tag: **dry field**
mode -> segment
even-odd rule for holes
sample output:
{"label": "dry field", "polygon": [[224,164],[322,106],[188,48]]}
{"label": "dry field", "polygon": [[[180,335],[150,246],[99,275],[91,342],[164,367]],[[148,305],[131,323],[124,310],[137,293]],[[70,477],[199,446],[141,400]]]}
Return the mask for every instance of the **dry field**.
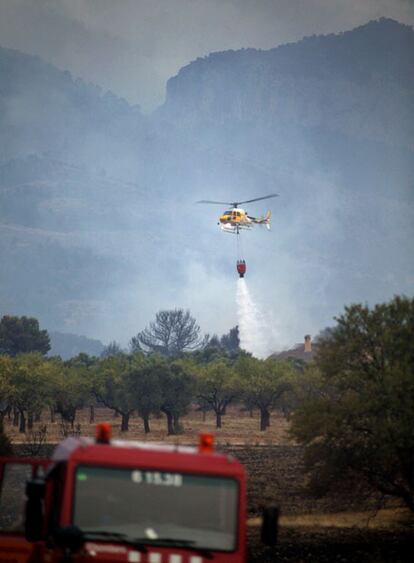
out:
{"label": "dry field", "polygon": [[[108,409],[102,408],[95,409],[95,423],[89,424],[89,409],[85,409],[79,412],[75,424],[75,431],[77,426],[83,436],[94,436],[96,423],[106,421],[112,424],[114,438],[121,438],[148,441],[159,441],[184,444],[197,444],[199,432],[214,432],[217,446],[234,445],[284,445],[290,442],[287,434],[288,424],[285,418],[275,412],[271,417],[271,426],[264,432],[259,431],[259,414],[255,410],[252,417],[238,406],[232,406],[227,409],[227,414],[222,417],[222,429],[216,429],[214,412],[207,412],[203,422],[203,413],[193,410],[180,420],[183,428],[182,433],[176,436],[167,436],[166,416],[151,417],[150,422],[151,433],[145,434],[142,420],[134,415],[130,420],[130,428],[128,432],[120,432],[121,417],[114,417],[113,412]],[[61,440],[65,431],[71,430],[67,427],[63,428],[58,414],[55,423],[51,424],[49,413],[44,412],[40,422],[34,424],[34,431],[47,424],[47,442],[55,443]],[[4,422],[5,431],[14,443],[24,442],[31,437],[32,433],[28,432],[28,437],[19,433],[17,428],[6,418]]]}
{"label": "dry field", "polygon": [[[131,417],[129,432],[120,433],[120,417],[114,418],[112,412],[106,409],[96,409],[96,422],[89,423],[89,410],[80,411],[75,427],[82,435],[93,436],[97,422],[108,421],[112,423],[114,437],[185,444],[196,444],[200,432],[214,432],[217,448],[237,457],[245,466],[248,476],[249,547],[249,563],[285,562],[292,563],[412,563],[414,550],[414,524],[412,515],[393,502],[388,501],[384,509],[378,497],[358,498],[351,489],[342,488],[327,497],[316,499],[309,494],[303,459],[303,449],[289,440],[288,421],[278,414],[272,414],[270,427],[264,432],[259,432],[259,417],[256,411],[253,417],[234,405],[222,419],[223,428],[216,430],[214,413],[208,412],[204,422],[202,412],[192,411],[182,419],[183,432],[177,436],[167,436],[165,417],[153,417],[150,422],[152,432],[144,434],[142,419]],[[34,432],[23,436],[5,419],[5,429],[15,445],[17,453],[32,453],[28,444],[36,435],[36,431],[42,426],[47,425],[46,442],[50,445],[61,440],[67,430],[58,419],[54,424],[49,423],[49,415],[45,412],[40,422],[35,424]],[[262,506],[277,505],[281,510],[279,541],[276,548],[266,548],[261,544],[259,534],[259,517]]]}

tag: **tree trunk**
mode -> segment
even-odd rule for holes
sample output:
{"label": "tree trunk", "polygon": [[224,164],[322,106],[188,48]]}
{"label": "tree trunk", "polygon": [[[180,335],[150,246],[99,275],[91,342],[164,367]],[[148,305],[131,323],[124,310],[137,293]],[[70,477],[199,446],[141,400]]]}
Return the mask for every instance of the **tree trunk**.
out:
{"label": "tree trunk", "polygon": [[20,417],[19,432],[21,433],[25,433],[26,431],[26,418],[23,410],[20,410]]}
{"label": "tree trunk", "polygon": [[180,431],[179,415],[175,414],[173,417],[173,420],[174,434],[178,434]]}
{"label": "tree trunk", "polygon": [[221,428],[222,426],[221,419],[222,415],[221,410],[217,410],[219,411],[216,411],[216,428]]}
{"label": "tree trunk", "polygon": [[203,410],[202,413],[202,421],[205,422],[206,420],[206,410]]}
{"label": "tree trunk", "polygon": [[51,423],[55,423],[55,411],[53,407],[50,407],[50,421]]}
{"label": "tree trunk", "polygon": [[[130,414],[128,413],[122,413],[121,426],[121,431],[124,432],[128,431],[129,429],[129,422]],[[119,414],[118,415],[119,417]]]}
{"label": "tree trunk", "polygon": [[13,411],[13,426],[19,426],[19,412],[17,408],[14,408]]}
{"label": "tree trunk", "polygon": [[91,404],[90,406],[90,410],[89,423],[91,424],[95,422],[95,409],[94,405]]}
{"label": "tree trunk", "polygon": [[270,413],[268,409],[264,407],[260,409],[260,431],[265,431],[267,427],[271,426],[270,425]]}
{"label": "tree trunk", "polygon": [[27,425],[29,430],[31,430],[33,429],[34,417],[33,413],[29,412],[28,414]]}
{"label": "tree trunk", "polygon": [[41,420],[41,412],[37,412],[35,415],[35,419],[34,417],[35,422],[40,422]]}
{"label": "tree trunk", "polygon": [[253,408],[250,408],[249,411],[249,417],[252,418],[253,418]]}
{"label": "tree trunk", "polygon": [[149,415],[145,414],[147,415],[143,415],[144,429],[145,433],[149,433],[150,431],[149,419]]}
{"label": "tree trunk", "polygon": [[171,412],[167,410],[164,410],[167,420],[167,429],[168,435],[173,435],[175,434],[173,422],[173,417]]}

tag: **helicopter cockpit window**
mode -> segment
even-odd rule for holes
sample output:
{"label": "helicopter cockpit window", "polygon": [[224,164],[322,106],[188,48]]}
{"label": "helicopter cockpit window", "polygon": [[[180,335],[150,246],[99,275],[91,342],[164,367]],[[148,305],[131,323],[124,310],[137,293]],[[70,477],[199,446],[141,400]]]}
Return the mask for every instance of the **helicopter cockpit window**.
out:
{"label": "helicopter cockpit window", "polygon": [[224,215],[230,215],[233,213],[230,211],[225,211]]}

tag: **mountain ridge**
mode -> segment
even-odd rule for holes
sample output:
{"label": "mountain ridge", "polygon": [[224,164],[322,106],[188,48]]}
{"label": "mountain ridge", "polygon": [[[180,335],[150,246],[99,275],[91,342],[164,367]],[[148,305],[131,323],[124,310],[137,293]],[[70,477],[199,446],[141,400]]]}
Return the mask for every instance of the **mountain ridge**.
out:
{"label": "mountain ridge", "polygon": [[[200,314],[206,332],[224,333],[238,322],[231,307],[234,243],[214,229],[219,208],[203,212],[192,203],[200,199],[246,199],[276,190],[282,196],[271,204],[275,227],[267,236],[254,232],[244,239],[250,279],[289,334],[316,333],[349,301],[383,300],[395,293],[411,291],[414,268],[409,242],[414,236],[414,142],[414,115],[411,68],[414,54],[406,53],[397,66],[392,63],[413,35],[413,29],[385,19],[339,35],[320,36],[263,51],[249,49],[210,56],[186,66],[170,82],[166,103],[148,117],[114,96],[103,97],[99,88],[77,80],[50,65],[33,64],[31,73],[24,70],[37,57],[19,58],[13,71],[13,56],[0,51],[0,250],[4,267],[0,275],[0,313],[35,315],[48,329],[96,336],[104,341],[119,340],[126,342],[150,321],[158,309],[182,306]],[[394,45],[394,56],[382,58],[390,42]],[[361,47],[346,48],[350,40]],[[223,318],[213,311],[227,310]],[[382,50],[377,48],[382,33]]]}
{"label": "mountain ridge", "polygon": [[168,81],[166,102],[159,112],[165,120],[190,127],[211,122],[224,124],[230,120],[242,121],[256,120],[292,123],[306,127],[328,127],[335,131],[414,148],[414,127],[410,118],[414,113],[414,30],[409,26],[384,18],[343,33],[311,37],[264,51],[248,49],[215,53],[192,62]]}

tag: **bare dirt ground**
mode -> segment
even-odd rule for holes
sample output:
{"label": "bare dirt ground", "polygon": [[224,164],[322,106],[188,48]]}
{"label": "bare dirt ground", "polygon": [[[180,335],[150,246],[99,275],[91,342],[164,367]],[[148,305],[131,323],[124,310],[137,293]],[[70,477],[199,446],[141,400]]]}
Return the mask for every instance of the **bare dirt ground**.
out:
{"label": "bare dirt ground", "polygon": [[322,530],[318,528],[304,530],[300,528],[289,529],[281,527],[278,544],[275,548],[262,547],[257,529],[249,534],[249,550],[248,563],[268,563],[272,562],[283,563],[412,563],[414,550],[414,535],[412,530],[372,530],[328,528]]}
{"label": "bare dirt ground", "polygon": [[[293,445],[274,446],[226,447],[226,451],[239,459],[245,465],[248,475],[248,496],[249,524],[248,533],[249,563],[269,562],[273,561],[291,563],[407,563],[414,560],[414,519],[411,513],[392,500],[373,495],[362,498],[353,493],[352,486],[335,491],[335,493],[322,498],[313,498],[307,487],[308,480],[304,469],[303,448]],[[281,512],[278,543],[275,548],[265,548],[260,539],[260,514],[262,506],[278,506]]]}
{"label": "bare dirt ground", "polygon": [[[121,438],[147,441],[159,441],[172,443],[191,444],[197,443],[200,432],[214,432],[217,446],[226,445],[259,445],[268,444],[280,445],[290,443],[287,433],[288,424],[285,418],[279,414],[275,413],[271,415],[271,427],[265,432],[259,432],[259,414],[255,410],[252,418],[247,411],[237,406],[227,408],[227,414],[222,417],[222,429],[216,429],[214,412],[207,412],[203,422],[203,413],[194,409],[187,415],[180,420],[184,431],[176,436],[167,436],[166,416],[152,417],[150,421],[151,433],[145,434],[142,420],[136,416],[131,417],[129,432],[121,432],[121,417],[114,417],[113,412],[108,409],[100,408],[95,409],[95,423],[89,423],[89,409],[84,409],[79,412],[75,424],[75,431],[78,426],[82,436],[95,436],[96,423],[106,421],[112,424],[114,438]],[[62,439],[64,429],[57,414],[55,423],[51,425],[49,413],[45,412],[42,416],[41,421],[33,426],[35,430],[42,426],[47,425],[47,442],[56,443]],[[15,443],[27,441],[25,437],[18,433],[18,429],[6,418],[4,422],[6,432]],[[70,431],[69,426],[65,429]]]}
{"label": "bare dirt ground", "polygon": [[[248,476],[249,550],[248,562],[325,563],[411,563],[414,559],[414,520],[412,515],[390,499],[386,499],[385,509],[378,510],[384,500],[374,496],[361,499],[350,489],[343,488],[324,498],[316,499],[309,493],[303,459],[303,450],[289,439],[288,431],[289,425],[285,418],[277,414],[272,415],[270,428],[263,433],[259,431],[259,417],[256,411],[253,416],[234,405],[223,419],[223,428],[216,429],[213,413],[207,413],[205,422],[201,412],[193,411],[182,419],[183,431],[179,436],[167,436],[165,417],[151,419],[151,432],[145,436],[142,421],[134,416],[131,420],[129,433],[120,433],[120,420],[107,409],[96,409],[96,421],[90,425],[88,408],[81,412],[75,425],[75,431],[85,435],[94,436],[96,422],[108,421],[112,423],[114,437],[185,444],[196,444],[199,432],[214,432],[217,448],[236,457],[245,465]],[[69,428],[58,421],[52,425],[46,412],[39,423],[35,424],[34,433],[23,436],[6,419],[5,429],[20,453],[30,454],[30,443],[41,426],[47,425],[46,441],[50,444],[60,441]],[[274,548],[264,547],[260,540],[259,518],[262,506],[278,506],[281,513],[278,545]]]}

